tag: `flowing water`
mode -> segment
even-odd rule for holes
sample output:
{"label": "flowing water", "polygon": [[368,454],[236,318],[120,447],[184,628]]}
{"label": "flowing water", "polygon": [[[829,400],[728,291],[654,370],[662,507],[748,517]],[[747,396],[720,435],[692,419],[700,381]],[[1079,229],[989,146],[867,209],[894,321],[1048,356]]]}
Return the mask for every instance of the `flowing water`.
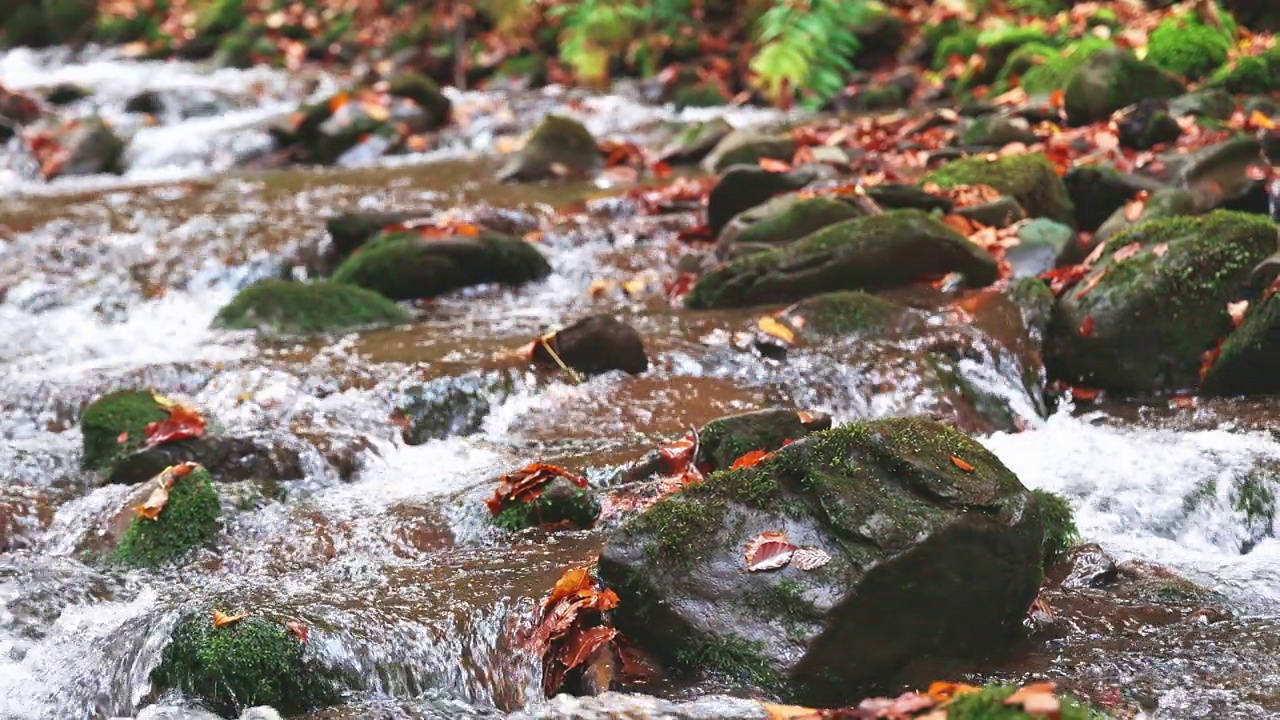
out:
{"label": "flowing water", "polygon": [[[697,313],[674,310],[660,293],[590,295],[592,280],[668,274],[685,248],[673,237],[693,216],[638,217],[599,186],[496,186],[489,180],[499,161],[484,152],[552,109],[578,115],[597,133],[643,139],[672,114],[621,95],[454,93],[466,122],[427,154],[359,168],[251,173],[228,169],[266,147],[265,126],[335,81],[262,70],[213,72],[180,63],[150,64],[105,57],[89,61],[18,51],[0,57],[0,80],[12,89],[76,82],[97,91],[71,112],[101,112],[133,137],[127,175],[38,182],[15,140],[0,166],[0,548],[0,643],[0,718],[161,717],[182,698],[153,696],[147,680],[171,629],[186,608],[213,605],[271,610],[312,626],[312,652],[351,679],[350,698],[313,718],[426,717],[711,717],[760,717],[757,706],[725,697],[753,692],[723,683],[653,689],[678,705],[642,695],[542,701],[539,662],[510,639],[561,571],[598,553],[608,531],[506,536],[488,529],[484,504],[496,476],[539,458],[581,470],[598,484],[650,447],[722,415],[776,405],[825,410],[841,421],[910,414],[964,417],[962,403],[923,378],[922,346],[953,348],[952,373],[1009,408],[1012,433],[977,423],[983,439],[1026,483],[1070,498],[1084,537],[1116,556],[1156,562],[1216,592],[1217,614],[1151,608],[1094,591],[1056,595],[1066,628],[973,677],[1053,678],[1093,699],[1142,708],[1153,717],[1280,717],[1280,545],[1270,524],[1237,509],[1241,484],[1280,469],[1280,444],[1268,432],[1278,413],[1268,404],[1060,406],[1046,420],[1022,384],[1025,356],[1012,340],[951,308],[932,312],[924,335],[794,349],[784,361],[736,347],[732,333],[749,328],[758,311]],[[270,275],[322,237],[324,218],[347,209],[479,207],[518,210],[537,227],[555,272],[548,280],[516,290],[481,288],[431,302],[410,326],[325,339],[284,341],[208,329],[215,312],[242,286]],[[149,387],[192,402],[232,433],[296,451],[305,477],[271,486],[225,487],[227,525],[216,549],[161,574],[106,571],[91,558],[121,532],[135,489],[95,483],[80,470],[79,408],[98,394],[123,387]],[[591,312],[611,312],[634,324],[645,338],[653,368],[643,376],[605,375],[579,385],[518,374],[513,390],[496,393],[476,433],[408,446],[393,418],[414,387],[493,370],[494,356]],[[152,127],[122,112],[126,98],[143,89],[160,91],[166,108]],[[767,113],[733,111],[732,123],[768,119]]]}

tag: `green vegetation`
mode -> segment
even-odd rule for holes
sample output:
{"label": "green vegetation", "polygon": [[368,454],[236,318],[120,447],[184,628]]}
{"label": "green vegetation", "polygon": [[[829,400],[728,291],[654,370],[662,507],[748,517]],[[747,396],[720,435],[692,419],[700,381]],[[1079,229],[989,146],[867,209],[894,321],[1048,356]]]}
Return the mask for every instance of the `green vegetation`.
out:
{"label": "green vegetation", "polygon": [[155,568],[180,559],[196,548],[206,545],[214,539],[219,529],[220,506],[218,494],[213,487],[211,477],[205,468],[197,468],[188,475],[178,478],[169,492],[168,502],[154,521],[138,514],[110,558],[112,562],[133,567]]}
{"label": "green vegetation", "polygon": [[1171,17],[1162,22],[1150,36],[1147,59],[1159,67],[1182,77],[1198,79],[1215,71],[1225,62],[1233,41],[1222,30],[1204,25],[1195,15],[1179,17]]}
{"label": "green vegetation", "polygon": [[673,660],[675,665],[684,672],[717,672],[739,680],[745,680],[763,689],[781,689],[786,683],[773,669],[763,653],[763,644],[758,641],[753,641],[728,633],[724,638],[700,638],[687,643],[676,650]]}
{"label": "green vegetation", "polygon": [[306,283],[275,280],[266,280],[247,287],[216,315],[213,325],[218,328],[270,330],[281,334],[300,335],[346,330],[366,326],[408,322],[410,315],[393,302],[370,290],[339,282],[324,282]]}
{"label": "green vegetation", "polygon": [[1043,217],[1074,227],[1075,221],[1072,203],[1065,186],[1051,161],[1043,154],[1003,156],[994,162],[982,157],[968,158],[951,162],[926,176],[924,182],[932,182],[943,188],[982,184],[990,186],[1003,194],[1014,197],[1031,217]]}
{"label": "green vegetation", "polygon": [[1038,489],[1031,492],[1039,504],[1044,526],[1044,563],[1047,568],[1066,557],[1067,552],[1079,542],[1079,533],[1074,520],[1074,513],[1068,501],[1061,496],[1045,490]]}
{"label": "green vegetation", "polygon": [[89,470],[103,468],[121,456],[140,448],[144,441],[144,430],[147,425],[167,418],[168,414],[156,401],[150,391],[125,390],[108,394],[88,405],[82,413],[81,428],[83,439],[82,467]]}
{"label": "green vegetation", "polygon": [[871,5],[865,2],[842,0],[781,0],[764,13],[756,24],[755,34],[760,46],[749,67],[758,77],[760,87],[770,99],[779,102],[789,94],[800,90],[802,100],[816,106],[843,90],[847,73],[853,69],[852,59],[861,45],[852,30],[867,20]]}
{"label": "green vegetation", "polygon": [[[982,688],[979,692],[959,695],[945,706],[948,720],[1035,720],[1044,716],[1039,714],[1033,715],[1026,712],[1019,706],[1006,705],[1005,700],[1015,693],[1018,687],[1009,685],[991,685]],[[1107,716],[1088,707],[1071,698],[1058,695],[1061,704],[1060,713],[1056,716],[1061,720],[1106,720]]]}

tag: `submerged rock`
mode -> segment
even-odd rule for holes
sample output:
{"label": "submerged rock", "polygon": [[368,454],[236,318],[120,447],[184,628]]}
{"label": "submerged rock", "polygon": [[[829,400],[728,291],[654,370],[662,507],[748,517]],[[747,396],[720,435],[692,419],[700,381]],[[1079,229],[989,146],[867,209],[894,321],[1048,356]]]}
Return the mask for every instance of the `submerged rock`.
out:
{"label": "submerged rock", "polygon": [[[1107,242],[1101,258],[1076,289],[1069,289],[1060,299],[1049,352],[1057,369],[1071,384],[1127,392],[1163,392],[1197,387],[1203,354],[1232,329],[1226,305],[1242,296],[1255,265],[1279,249],[1280,230],[1266,218],[1225,211],[1217,211],[1201,217],[1178,217],[1145,223],[1115,236]],[[1117,261],[1117,252],[1134,243],[1138,253]]]}
{"label": "submerged rock", "polygon": [[995,160],[989,160],[985,157],[976,157],[953,161],[926,176],[923,182],[936,184],[944,189],[970,185],[988,185],[1005,195],[1012,196],[1031,217],[1045,217],[1073,227],[1075,220],[1071,199],[1062,180],[1048,157],[1038,154],[1003,156]]}
{"label": "submerged rock", "polygon": [[789,134],[770,135],[754,130],[736,130],[721,140],[703,161],[703,167],[707,172],[720,173],[737,164],[758,165],[760,160],[769,159],[791,162],[798,146]]}
{"label": "submerged rock", "polygon": [[778,249],[821,229],[842,221],[873,214],[874,207],[854,196],[829,196],[807,197],[794,193],[776,196],[765,203],[735,215],[719,234],[715,252],[719,259],[731,259],[757,252]]}
{"label": "submerged rock", "polygon": [[82,467],[87,470],[99,469],[107,466],[120,457],[141,448],[145,439],[144,432],[148,424],[166,419],[168,414],[149,390],[124,390],[107,394],[86,406],[81,416],[80,424],[83,441]]}
{"label": "submerged rock", "polygon": [[710,192],[707,201],[708,226],[712,233],[719,235],[735,217],[765,203],[775,196],[802,188],[816,178],[814,174],[804,170],[781,173],[769,171],[756,165],[742,165],[728,168]]}
{"label": "submerged rock", "polygon": [[546,366],[559,367],[547,346],[569,367],[586,374],[595,374],[618,370],[633,374],[645,373],[649,364],[641,336],[632,326],[610,315],[589,316],[551,334],[550,339],[533,344],[533,359]]}
{"label": "submerged rock", "polygon": [[220,628],[213,625],[211,610],[189,615],[177,624],[150,679],[157,692],[179,690],[227,718],[234,718],[243,709],[257,705],[268,705],[282,713],[292,716],[337,702],[339,696],[329,673],[307,656],[307,644],[280,620],[256,614]]}
{"label": "submerged rock", "polygon": [[376,292],[351,284],[323,281],[308,283],[277,280],[263,280],[241,290],[231,302],[219,311],[213,322],[215,328],[264,330],[287,335],[305,335],[347,330],[356,328],[409,322],[411,316],[406,311]]}
{"label": "submerged rock", "polygon": [[726,470],[738,459],[747,453],[755,451],[774,452],[789,443],[807,436],[812,433],[830,429],[833,421],[828,414],[784,409],[767,409],[719,418],[705,425],[698,433],[699,439],[697,465],[708,467],[711,471]]}
{"label": "submerged rock", "polygon": [[568,177],[590,177],[603,168],[604,162],[594,137],[581,123],[565,117],[549,115],[535,130],[526,143],[498,173],[498,180],[531,181]]}
{"label": "submerged rock", "polygon": [[383,234],[367,243],[340,265],[331,278],[336,283],[347,283],[372,290],[392,300],[405,300],[434,297],[467,287],[490,283],[517,285],[542,279],[551,273],[551,267],[537,248],[518,238],[487,232],[474,237],[463,236],[441,239],[425,238],[414,231]]}
{"label": "submerged rock", "polygon": [[[921,656],[976,657],[1001,648],[1015,636],[1041,579],[1043,524],[1035,497],[985,448],[943,425],[917,419],[891,419],[830,429],[790,444],[754,467],[719,473],[658,504],[624,526],[601,552],[599,574],[623,599],[615,615],[620,630],[685,671],[726,672],[766,687],[788,685],[799,702],[847,702],[868,685],[887,682],[904,665]],[[792,564],[773,571],[747,572],[743,549],[762,532],[781,532],[795,545],[816,548],[833,559],[809,571]]]}
{"label": "submerged rock", "polygon": [[208,471],[202,467],[197,467],[188,474],[177,478],[168,492],[167,502],[153,520],[140,513],[135,516],[120,542],[110,555],[110,562],[132,567],[153,568],[176,562],[198,548],[208,545],[216,538],[220,525],[220,501]]}
{"label": "submerged rock", "polygon": [[416,445],[435,439],[474,434],[479,431],[494,405],[500,404],[524,386],[521,373],[513,370],[502,371],[474,372],[458,376],[440,378],[406,389],[399,411],[408,424],[403,436],[407,444]]}
{"label": "submerged rock", "polygon": [[251,438],[207,434],[200,437],[168,442],[142,449],[119,458],[112,465],[107,480],[111,484],[133,484],[143,482],[155,476],[168,467],[189,461],[197,462],[206,468],[220,481],[268,480],[273,481],[300,479],[305,475],[298,452],[289,447]]}
{"label": "submerged rock", "polygon": [[122,163],[126,143],[112,128],[99,118],[94,117],[81,121],[75,121],[64,128],[58,141],[62,147],[62,159],[56,164],[46,164],[46,178],[51,179],[57,177],[108,173],[119,174],[124,170]]}
{"label": "submerged rock", "polygon": [[577,528],[584,529],[592,527],[600,514],[601,506],[589,489],[581,486],[564,477],[557,477],[548,483],[537,497],[525,502],[513,502],[492,517],[492,523],[498,527],[511,532],[537,527],[565,524]]}
{"label": "submerged rock", "polygon": [[1064,106],[1068,121],[1074,125],[1083,125],[1106,119],[1115,111],[1147,98],[1166,99],[1182,94],[1186,89],[1180,81],[1151,64],[1139,59],[1128,49],[1108,48],[1092,54],[1072,73],[1065,87]]}
{"label": "submerged rock", "polygon": [[699,280],[685,300],[685,307],[696,309],[791,302],[823,292],[894,287],[953,272],[962,273],[971,286],[985,286],[997,278],[996,262],[990,255],[947,226],[917,210],[902,210],[840,222],[810,235],[785,248],[744,257],[717,268]]}

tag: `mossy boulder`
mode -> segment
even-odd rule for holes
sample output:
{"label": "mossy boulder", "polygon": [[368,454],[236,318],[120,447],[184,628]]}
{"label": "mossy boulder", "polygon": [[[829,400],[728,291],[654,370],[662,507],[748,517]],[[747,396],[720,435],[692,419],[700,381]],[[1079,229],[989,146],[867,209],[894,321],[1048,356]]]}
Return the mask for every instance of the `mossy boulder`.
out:
{"label": "mossy boulder", "polygon": [[154,568],[179,561],[195,549],[208,545],[216,538],[220,524],[220,501],[209,474],[203,467],[197,467],[187,475],[177,478],[168,492],[168,500],[155,519],[150,519],[140,514],[135,517],[118,545],[110,555],[110,562],[131,567]]}
{"label": "mossy boulder", "polygon": [[1104,242],[1122,231],[1148,221],[1163,219],[1179,216],[1198,214],[1194,197],[1186,191],[1174,188],[1166,188],[1156,192],[1148,197],[1136,218],[1131,220],[1126,206],[1118,207],[1107,220],[1100,226],[1095,234],[1095,241],[1099,243]]}
{"label": "mossy boulder", "polygon": [[963,145],[972,146],[1001,147],[1013,143],[1033,144],[1039,139],[1030,128],[1028,121],[1023,118],[999,114],[990,114],[974,119],[961,137]]}
{"label": "mossy boulder", "polygon": [[600,503],[588,488],[584,488],[563,477],[557,477],[546,486],[538,497],[526,502],[514,502],[492,517],[491,522],[497,527],[513,532],[540,526],[567,524],[576,528],[585,529],[593,526],[601,511]]}
{"label": "mossy boulder", "polygon": [[830,429],[832,420],[829,415],[785,409],[768,409],[717,418],[700,429],[697,464],[715,471],[728,469],[737,459],[752,451],[774,452],[787,444],[815,432]]}
{"label": "mossy boulder", "polygon": [[984,62],[970,69],[960,80],[960,88],[966,89],[989,84],[996,80],[1008,60],[1020,47],[1031,43],[1043,45],[1053,42],[1043,28],[1035,25],[1011,25],[982,32],[978,38],[978,51]]}
{"label": "mossy boulder", "polygon": [[1209,85],[1234,94],[1264,94],[1280,89],[1280,63],[1270,63],[1267,58],[1259,56],[1248,56],[1237,59],[1233,64],[1222,66],[1209,80]]}
{"label": "mossy boulder", "polygon": [[1019,76],[1019,87],[1030,94],[1048,94],[1055,90],[1064,89],[1072,74],[1095,53],[1116,47],[1109,41],[1090,34],[1080,40],[1067,46],[1051,56],[1036,55],[1035,58],[1043,58],[1043,62],[1031,62],[1024,72]]}
{"label": "mossy boulder", "polygon": [[1053,62],[1062,54],[1061,49],[1044,43],[1031,42],[1021,46],[1009,56],[996,79],[996,86],[1000,89],[1005,89],[1013,86],[1016,80],[1021,88],[1021,78],[1034,68],[1038,66]]}
{"label": "mossy boulder", "polygon": [[1159,67],[1181,77],[1197,80],[1217,70],[1226,61],[1233,42],[1223,30],[1206,25],[1193,15],[1167,17],[1150,35],[1147,47],[1147,60]]}
{"label": "mossy boulder", "polygon": [[685,300],[685,306],[694,309],[791,302],[824,292],[895,287],[953,272],[960,272],[971,286],[985,286],[996,279],[996,261],[987,253],[939,221],[917,210],[901,210],[835,223],[782,249],[754,254],[722,265],[700,279]]}
{"label": "mossy boulder", "polygon": [[1166,187],[1164,183],[1148,177],[1118,172],[1108,167],[1094,166],[1077,166],[1068,170],[1063,180],[1075,209],[1077,225],[1080,230],[1094,232],[1116,211],[1122,208],[1143,190],[1153,195]]}
{"label": "mossy boulder", "polygon": [[207,468],[221,483],[252,480],[275,482],[303,478],[305,474],[301,457],[296,449],[288,445],[252,437],[236,437],[208,433],[198,437],[172,441],[140,449],[121,457],[112,463],[107,478],[108,483],[130,485],[143,482],[155,476],[168,467],[187,461],[196,462]]}
{"label": "mossy boulder", "polygon": [[707,172],[720,173],[732,166],[740,164],[757,165],[763,158],[790,162],[799,146],[789,134],[769,134],[754,130],[736,130],[723,138],[703,161],[703,167]]}
{"label": "mossy boulder", "polygon": [[451,100],[440,91],[439,87],[433,80],[419,73],[406,72],[399,75],[389,83],[388,93],[393,96],[406,98],[413,101],[426,112],[425,124],[427,129],[440,128],[450,121],[452,111]]}
{"label": "mossy boulder", "polygon": [[118,458],[141,447],[144,441],[144,430],[148,424],[166,419],[169,414],[155,399],[151,391],[125,390],[108,394],[90,403],[82,413],[80,423],[83,441],[82,468],[90,470],[106,467]]}
{"label": "mossy boulder", "polygon": [[232,301],[218,312],[213,323],[214,328],[268,330],[279,334],[302,335],[340,331],[363,327],[409,322],[410,316],[405,310],[376,292],[352,284],[325,281],[306,283],[277,280],[263,280],[241,290]]}
{"label": "mossy boulder", "polygon": [[1168,152],[1159,157],[1172,172],[1173,184],[1191,194],[1194,199],[1196,210],[1201,212],[1213,209],[1230,209],[1261,213],[1267,212],[1267,195],[1266,180],[1257,178],[1252,171],[1253,166],[1266,165],[1263,155],[1265,148],[1258,138],[1249,136],[1238,136],[1224,142],[1208,146],[1191,153]]}
{"label": "mossy boulder", "polygon": [[1280,297],[1272,295],[1252,301],[1240,326],[1232,332],[1222,345],[1216,360],[1209,366],[1199,390],[1205,394],[1230,396],[1280,393]]}
{"label": "mossy boulder", "polygon": [[1069,502],[1063,496],[1041,489],[1035,489],[1032,493],[1040,507],[1044,530],[1043,557],[1046,568],[1065,559],[1069,551],[1080,542],[1079,532],[1075,523],[1074,512]]}
{"label": "mossy boulder", "polygon": [[1130,51],[1116,48],[1108,48],[1094,52],[1073,71],[1065,87],[1064,105],[1068,122],[1079,126],[1106,119],[1115,111],[1146,98],[1167,99],[1181,94],[1186,90],[1182,82],[1150,63],[1140,60]]}
{"label": "mossy boulder", "polygon": [[788,193],[774,198],[762,204],[738,214],[720,231],[715,252],[718,258],[729,259],[757,252],[778,249],[817,231],[836,223],[870,214],[868,208],[856,198],[833,196],[805,197],[795,193]]}
{"label": "mossy boulder", "polygon": [[[1132,393],[1164,392],[1197,387],[1202,355],[1228,334],[1232,326],[1226,304],[1239,298],[1249,285],[1251,269],[1278,249],[1280,229],[1265,217],[1226,211],[1195,217],[1178,217],[1148,222],[1113,236],[1105,245],[1100,259],[1076,289],[1069,289],[1061,298],[1051,334],[1050,355],[1059,375],[1072,384]],[[1137,243],[1138,252],[1121,260],[1114,259],[1121,248]]]}
{"label": "mossy boulder", "polygon": [[1173,99],[1169,101],[1169,112],[1176,117],[1191,116],[1227,121],[1235,111],[1237,106],[1236,100],[1224,89],[1210,87],[1191,92]]}
{"label": "mossy boulder", "polygon": [[1031,217],[1045,217],[1067,225],[1074,226],[1073,206],[1062,180],[1051,161],[1044,154],[1032,154],[1004,156],[993,161],[981,156],[952,161],[926,176],[924,183],[934,183],[945,189],[968,185],[984,184],[1014,198]]}
{"label": "mossy boulder", "polygon": [[268,705],[283,714],[292,716],[335,703],[339,696],[330,674],[307,655],[307,645],[281,621],[256,614],[227,626],[216,628],[209,612],[189,615],[177,624],[150,679],[156,691],[178,690],[226,718],[233,718],[249,707]]}
{"label": "mossy boulder", "polygon": [[[772,172],[754,164],[744,164],[727,168],[710,192],[707,201],[707,224],[710,231],[718,236],[734,218],[764,204],[776,196],[801,189],[818,177],[808,170],[796,170],[788,172]],[[778,206],[772,206],[761,212],[743,219],[743,224],[749,224],[763,215],[771,215],[782,208]]]}
{"label": "mossy boulder", "polygon": [[438,378],[421,384],[414,384],[404,389],[399,412],[407,421],[408,427],[404,434],[405,441],[411,445],[419,445],[435,439],[469,435],[478,432],[494,406],[499,405],[518,391],[527,387],[522,373],[513,369],[504,371],[477,371],[455,376]]}
{"label": "mossy boulder", "polygon": [[372,290],[392,300],[403,300],[434,297],[467,287],[490,283],[517,285],[542,279],[551,273],[551,267],[537,248],[521,239],[487,231],[473,237],[461,236],[443,239],[425,238],[412,231],[384,234],[368,242],[339,266],[332,276],[334,282],[347,283]]}
{"label": "mossy boulder", "polygon": [[[1007,700],[1019,689],[1015,685],[989,685],[981,688],[976,692],[959,695],[945,706],[947,720],[1038,720],[1047,716],[1043,713],[1031,713],[1026,711],[1023,706],[1005,704]],[[1075,699],[1068,696],[1058,695],[1059,708],[1054,715],[1058,720],[1107,720],[1108,716],[1091,708]]]}
{"label": "mossy boulder", "polygon": [[817,295],[801,301],[780,312],[779,317],[804,337],[842,337],[861,334],[874,335],[897,330],[903,331],[917,327],[923,321],[923,316],[907,307],[862,291],[845,291]]}
{"label": "mossy boulder", "polygon": [[1000,228],[1006,228],[1014,224],[1027,219],[1027,213],[1015,198],[1003,195],[989,201],[955,209],[955,214],[966,219],[991,227]]}
{"label": "mossy boulder", "polygon": [[[686,672],[727,672],[775,689],[786,686],[798,703],[847,704],[869,685],[886,682],[912,659],[930,655],[977,656],[1002,648],[1014,637],[1041,581],[1043,529],[1038,502],[987,449],[946,426],[920,419],[890,419],[820,431],[786,446],[754,467],[721,472],[654,506],[622,527],[600,554],[599,574],[623,599],[614,617],[621,632]],[[759,533],[782,531],[797,546],[819,548],[833,561],[808,572],[792,565],[774,571],[746,572],[743,550]]]}
{"label": "mossy boulder", "polygon": [[548,115],[534,131],[525,144],[498,173],[499,180],[528,181],[550,179],[562,177],[590,177],[603,168],[604,160],[591,133],[580,122],[562,116]]}

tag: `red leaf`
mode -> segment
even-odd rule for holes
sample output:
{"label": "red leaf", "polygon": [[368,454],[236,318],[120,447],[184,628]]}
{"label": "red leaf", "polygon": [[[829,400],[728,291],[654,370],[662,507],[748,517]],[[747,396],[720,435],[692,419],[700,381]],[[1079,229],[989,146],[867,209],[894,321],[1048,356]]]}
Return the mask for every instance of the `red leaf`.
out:
{"label": "red leaf", "polygon": [[1213,349],[1203,352],[1201,359],[1201,365],[1199,369],[1199,378],[1202,383],[1210,369],[1220,356],[1223,343],[1220,339]]}
{"label": "red leaf", "polygon": [[973,466],[964,460],[956,456],[952,455],[950,458],[952,462],[956,467],[965,472],[971,472],[975,469]]}
{"label": "red leaf", "polygon": [[129,439],[129,435],[128,431],[124,431],[119,434],[116,440],[117,444],[122,444],[126,443]]}
{"label": "red leaf", "polygon": [[586,661],[599,648],[612,640],[617,634],[617,629],[609,627],[599,626],[584,630],[569,636],[559,654],[558,660],[567,670],[571,670]]}
{"label": "red leaf", "polygon": [[149,423],[144,429],[145,445],[151,447],[167,442],[198,437],[204,435],[206,424],[206,420],[197,410],[184,405],[176,405],[168,409],[169,417],[161,421]]}
{"label": "red leaf", "polygon": [[735,469],[752,467],[758,464],[765,459],[770,457],[771,453],[760,450],[754,450],[746,453],[735,460],[730,467],[731,470]]}
{"label": "red leaf", "polygon": [[1091,388],[1075,387],[1069,387],[1073,400],[1084,402],[1090,402],[1096,400],[1101,394],[1100,390]]}
{"label": "red leaf", "polygon": [[779,569],[788,564],[797,548],[788,542],[786,534],[777,532],[763,532],[749,542],[744,551],[747,572],[754,572]]}
{"label": "red leaf", "polygon": [[309,635],[309,627],[299,622],[290,622],[285,626],[299,638],[300,642],[304,644],[308,643]]}
{"label": "red leaf", "polygon": [[1060,295],[1068,287],[1076,283],[1088,273],[1090,269],[1089,265],[1080,264],[1055,268],[1043,273],[1039,277],[1050,282],[1050,289],[1056,295]]}
{"label": "red leaf", "polygon": [[1087,316],[1081,323],[1078,329],[1079,332],[1082,337],[1091,337],[1093,333],[1095,325],[1095,322],[1092,316]]}
{"label": "red leaf", "polygon": [[533,463],[518,471],[504,475],[499,478],[499,485],[492,497],[486,500],[486,504],[492,514],[496,515],[509,505],[516,502],[527,502],[539,496],[543,487],[558,477],[566,478],[579,487],[583,488],[587,487],[587,480],[564,469],[550,464]]}

